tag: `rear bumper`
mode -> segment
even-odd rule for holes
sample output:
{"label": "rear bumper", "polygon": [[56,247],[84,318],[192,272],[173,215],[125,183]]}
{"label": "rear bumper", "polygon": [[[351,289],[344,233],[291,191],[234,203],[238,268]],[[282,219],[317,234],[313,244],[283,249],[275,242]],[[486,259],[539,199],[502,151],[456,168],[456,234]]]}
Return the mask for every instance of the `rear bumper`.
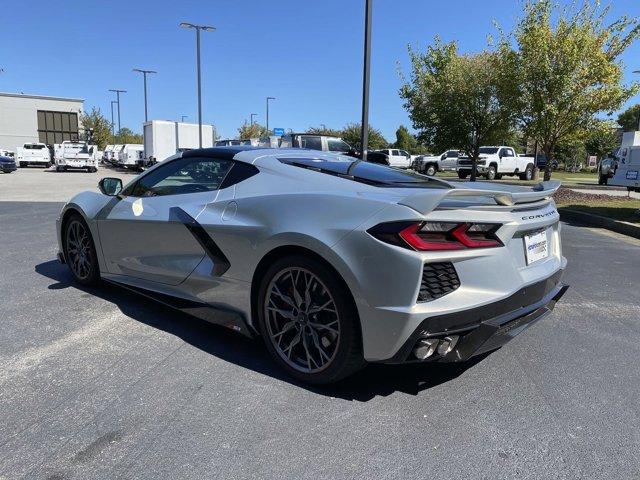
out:
{"label": "rear bumper", "polygon": [[512,295],[502,300],[464,311],[429,318],[423,321],[393,357],[382,363],[395,363],[420,362],[413,355],[413,349],[420,340],[458,335],[459,340],[455,348],[445,356],[433,356],[426,360],[433,362],[456,362],[465,361],[474,356],[499,348],[552,311],[556,303],[569,287],[561,282],[563,271],[561,270],[552,276],[544,280],[520,289]]}

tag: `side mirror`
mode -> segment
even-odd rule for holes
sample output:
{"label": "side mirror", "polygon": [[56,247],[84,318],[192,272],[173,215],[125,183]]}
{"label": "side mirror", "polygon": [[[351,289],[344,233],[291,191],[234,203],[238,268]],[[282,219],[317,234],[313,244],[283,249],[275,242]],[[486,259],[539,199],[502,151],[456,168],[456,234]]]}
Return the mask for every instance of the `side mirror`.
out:
{"label": "side mirror", "polygon": [[440,158],[442,159],[440,160],[445,160],[447,156],[447,154],[445,153],[443,154],[442,154]]}
{"label": "side mirror", "polygon": [[123,187],[121,179],[112,177],[105,177],[100,180],[98,184],[99,190],[104,194],[110,196],[116,196],[121,192]]}

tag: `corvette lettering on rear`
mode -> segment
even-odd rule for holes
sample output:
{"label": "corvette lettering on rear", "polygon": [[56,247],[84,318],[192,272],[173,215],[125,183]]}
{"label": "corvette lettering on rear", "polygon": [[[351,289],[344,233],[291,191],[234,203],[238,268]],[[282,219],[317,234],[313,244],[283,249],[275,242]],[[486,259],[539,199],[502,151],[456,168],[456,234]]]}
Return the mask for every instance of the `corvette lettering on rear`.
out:
{"label": "corvette lettering on rear", "polygon": [[555,209],[544,213],[539,214],[522,216],[521,219],[525,221],[530,220],[534,220],[541,219],[556,215],[557,211]]}

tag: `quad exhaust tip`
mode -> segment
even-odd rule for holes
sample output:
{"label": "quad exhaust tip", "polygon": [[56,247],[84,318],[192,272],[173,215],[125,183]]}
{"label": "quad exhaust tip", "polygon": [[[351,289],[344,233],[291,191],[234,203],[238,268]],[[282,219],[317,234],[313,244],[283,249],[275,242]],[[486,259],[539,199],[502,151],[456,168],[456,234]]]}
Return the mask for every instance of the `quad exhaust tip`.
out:
{"label": "quad exhaust tip", "polygon": [[425,360],[433,356],[436,352],[440,356],[444,356],[450,353],[455,347],[459,339],[459,335],[454,335],[450,336],[447,336],[441,339],[436,338],[422,339],[418,341],[413,351],[415,357],[420,360]]}

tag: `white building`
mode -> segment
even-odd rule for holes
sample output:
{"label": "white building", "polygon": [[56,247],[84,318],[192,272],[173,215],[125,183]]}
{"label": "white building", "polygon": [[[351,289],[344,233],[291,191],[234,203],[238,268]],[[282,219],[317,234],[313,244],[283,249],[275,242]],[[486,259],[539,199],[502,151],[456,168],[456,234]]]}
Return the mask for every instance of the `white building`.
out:
{"label": "white building", "polygon": [[51,145],[67,140],[78,140],[81,129],[80,124],[80,116],[83,111],[84,100],[80,99],[9,93],[0,93],[0,149],[14,150],[25,143],[39,142]]}

